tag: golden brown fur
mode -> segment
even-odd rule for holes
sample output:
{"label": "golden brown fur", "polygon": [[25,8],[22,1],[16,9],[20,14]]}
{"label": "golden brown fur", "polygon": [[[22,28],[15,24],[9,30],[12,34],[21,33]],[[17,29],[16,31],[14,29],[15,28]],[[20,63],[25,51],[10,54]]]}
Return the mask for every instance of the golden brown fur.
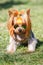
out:
{"label": "golden brown fur", "polygon": [[[14,21],[13,21],[15,16],[19,16],[19,18],[23,19],[18,15],[26,14],[25,13],[27,14],[26,20],[27,18],[27,22],[25,19],[26,23],[26,27],[27,25],[26,29],[26,33],[25,36],[31,35],[30,34],[31,27],[30,14],[30,9],[28,10],[26,12],[24,11],[23,10],[19,12],[20,11],[15,10],[9,11],[9,15],[10,17],[8,22],[7,25],[10,35],[14,37],[14,29],[15,31],[14,26]],[[17,25],[17,22],[16,23]],[[23,25],[23,22],[22,23]],[[19,24],[19,23],[18,22],[18,24]]]}
{"label": "golden brown fur", "polygon": [[22,11],[15,10],[9,11],[9,17],[10,15],[9,20],[7,24],[7,25],[10,35],[10,43],[8,47],[7,46],[7,51],[8,53],[12,53],[16,51],[17,47],[20,43],[25,43],[26,42],[27,43],[28,41],[28,51],[31,52],[35,51],[36,46],[37,42],[36,38],[35,38],[31,28],[31,24],[30,15],[30,9],[26,10],[28,11],[20,10]]}

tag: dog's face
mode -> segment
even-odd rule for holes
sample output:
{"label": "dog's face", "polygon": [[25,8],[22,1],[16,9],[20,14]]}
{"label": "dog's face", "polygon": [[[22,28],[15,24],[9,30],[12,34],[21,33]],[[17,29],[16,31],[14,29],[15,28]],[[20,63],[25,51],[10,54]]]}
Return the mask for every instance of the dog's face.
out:
{"label": "dog's face", "polygon": [[19,41],[20,39],[20,41],[29,36],[31,28],[30,13],[30,10],[27,10],[26,12],[22,10],[23,11],[18,12],[20,11],[14,10],[13,11],[9,11],[10,18],[8,22],[8,28],[11,36],[14,37],[16,37]]}

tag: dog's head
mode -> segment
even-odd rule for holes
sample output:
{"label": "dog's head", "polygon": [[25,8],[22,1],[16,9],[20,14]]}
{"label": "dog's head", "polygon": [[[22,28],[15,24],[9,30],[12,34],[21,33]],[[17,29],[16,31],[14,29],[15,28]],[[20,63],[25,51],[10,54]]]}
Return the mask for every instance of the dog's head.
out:
{"label": "dog's head", "polygon": [[29,8],[26,12],[22,10],[23,11],[18,12],[20,11],[16,10],[9,11],[9,16],[10,16],[7,26],[11,36],[15,38],[15,37],[19,39],[17,40],[22,40],[27,37],[29,36],[31,30],[31,26],[30,15],[30,10]]}

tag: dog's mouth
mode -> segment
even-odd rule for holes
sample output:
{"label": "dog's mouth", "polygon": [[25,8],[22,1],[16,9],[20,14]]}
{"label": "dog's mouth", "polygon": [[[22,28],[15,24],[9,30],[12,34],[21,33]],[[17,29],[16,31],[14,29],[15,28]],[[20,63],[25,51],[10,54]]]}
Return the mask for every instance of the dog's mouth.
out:
{"label": "dog's mouth", "polygon": [[25,32],[21,33],[15,33],[14,31],[15,38],[16,40],[21,42],[22,41],[25,39]]}
{"label": "dog's mouth", "polygon": [[25,40],[25,35],[16,35],[16,39],[19,41],[21,41]]}

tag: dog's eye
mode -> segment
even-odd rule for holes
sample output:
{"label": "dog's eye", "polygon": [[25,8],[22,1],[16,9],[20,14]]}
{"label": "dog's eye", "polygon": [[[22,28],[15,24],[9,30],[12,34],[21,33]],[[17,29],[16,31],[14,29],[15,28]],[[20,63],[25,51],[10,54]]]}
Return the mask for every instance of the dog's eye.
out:
{"label": "dog's eye", "polygon": [[26,25],[24,24],[21,26],[26,29]]}
{"label": "dog's eye", "polygon": [[15,30],[18,26],[19,25],[14,25]]}

